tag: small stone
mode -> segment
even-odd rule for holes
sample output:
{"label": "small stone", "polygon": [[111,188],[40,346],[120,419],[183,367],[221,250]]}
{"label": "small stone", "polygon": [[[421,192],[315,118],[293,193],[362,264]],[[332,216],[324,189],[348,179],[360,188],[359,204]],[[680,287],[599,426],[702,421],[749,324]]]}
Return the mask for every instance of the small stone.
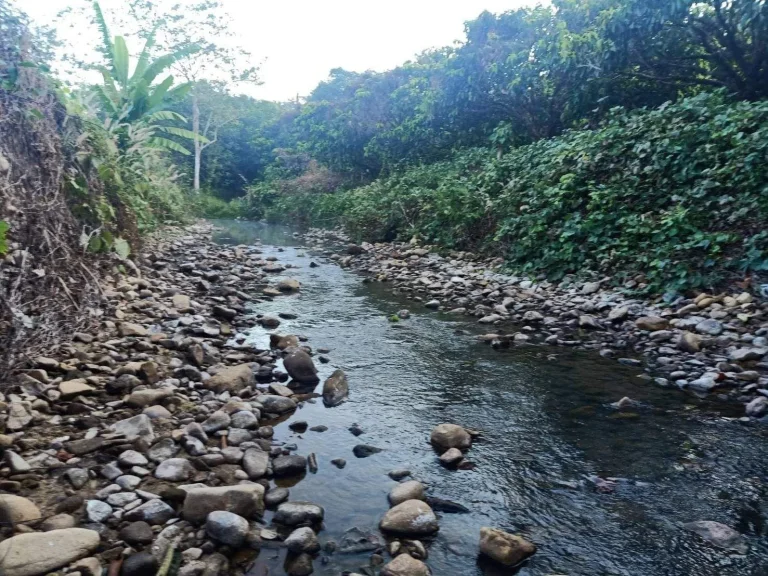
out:
{"label": "small stone", "polygon": [[454,447],[462,450],[468,449],[472,443],[472,439],[469,433],[465,429],[460,426],[452,424],[440,424],[433,429],[430,438],[430,440],[433,446],[444,451]]}
{"label": "small stone", "polygon": [[155,470],[154,474],[156,478],[173,482],[187,481],[191,479],[195,476],[195,469],[188,460],[181,458],[172,458],[160,463]]}
{"label": "small stone", "polygon": [[287,549],[291,552],[297,554],[304,553],[313,554],[320,551],[320,544],[314,531],[308,527],[302,527],[295,530],[288,536],[284,542]]}
{"label": "small stone", "polygon": [[407,554],[400,554],[382,568],[381,576],[430,576],[431,573],[428,567],[420,560],[414,558]]}
{"label": "small stone", "polygon": [[647,316],[636,319],[636,326],[640,329],[645,331],[654,332],[660,330],[664,330],[668,328],[669,322],[664,318],[656,316]]}
{"label": "small stone", "polygon": [[382,449],[369,445],[362,444],[354,446],[353,451],[354,455],[358,458],[366,458],[371,456],[382,451]]}
{"label": "small stone", "polygon": [[148,464],[149,460],[142,454],[134,450],[127,450],[118,455],[118,460],[119,464],[126,467],[137,466],[143,466]]}
{"label": "small stone", "polygon": [[285,502],[279,505],[274,517],[274,522],[288,526],[295,526],[303,524],[312,524],[322,522],[324,515],[324,509],[317,505],[307,502]]}
{"label": "small stone", "polygon": [[480,552],[497,562],[505,566],[515,566],[535,553],[537,547],[523,538],[503,531],[495,528],[483,527],[480,532]]}
{"label": "small stone", "polygon": [[142,520],[152,525],[163,524],[176,516],[174,509],[160,499],[152,499],[124,514],[124,519],[130,521],[135,521]]}
{"label": "small stone", "polygon": [[437,532],[439,528],[436,516],[428,504],[420,500],[408,500],[395,506],[386,512],[380,523],[380,527],[382,531],[402,536],[416,536],[429,535]]}
{"label": "small stone", "polygon": [[148,552],[139,552],[131,555],[124,561],[120,572],[121,576],[146,576],[155,575],[159,568],[159,562],[153,555]]}
{"label": "small stone", "polygon": [[136,521],[122,528],[119,533],[119,538],[130,545],[144,544],[148,544],[152,542],[154,538],[154,534],[151,527],[147,522],[141,521]]}
{"label": "small stone", "polygon": [[112,507],[108,504],[99,500],[88,500],[86,503],[86,514],[90,522],[103,523],[111,516],[113,511]]}
{"label": "small stone", "polygon": [[206,521],[205,528],[206,534],[218,541],[224,544],[237,548],[241,547],[244,542],[249,529],[248,521],[244,518],[236,514],[225,511],[214,511],[209,514]]}
{"label": "small stone", "polygon": [[396,485],[390,492],[388,496],[390,502],[393,507],[408,500],[424,500],[425,496],[425,492],[423,483],[413,480]]}

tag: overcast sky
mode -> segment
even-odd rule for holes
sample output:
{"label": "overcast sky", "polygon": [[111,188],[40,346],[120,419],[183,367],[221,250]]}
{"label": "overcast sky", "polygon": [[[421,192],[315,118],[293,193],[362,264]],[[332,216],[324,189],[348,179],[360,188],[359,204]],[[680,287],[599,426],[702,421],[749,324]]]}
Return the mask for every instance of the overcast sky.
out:
{"label": "overcast sky", "polygon": [[[481,11],[501,12],[525,5],[536,4],[535,0],[221,0],[234,20],[234,34],[239,37],[244,47],[252,52],[257,62],[264,60],[261,71],[264,84],[246,91],[255,97],[274,100],[283,100],[307,94],[336,67],[357,71],[390,69],[428,48],[449,45],[463,37],[463,22],[475,18]],[[72,0],[16,0],[18,5],[40,24],[50,24],[55,13],[71,4]],[[75,38],[85,37],[87,30],[61,30],[63,36],[75,34]],[[121,0],[100,0],[105,10],[120,4]]]}

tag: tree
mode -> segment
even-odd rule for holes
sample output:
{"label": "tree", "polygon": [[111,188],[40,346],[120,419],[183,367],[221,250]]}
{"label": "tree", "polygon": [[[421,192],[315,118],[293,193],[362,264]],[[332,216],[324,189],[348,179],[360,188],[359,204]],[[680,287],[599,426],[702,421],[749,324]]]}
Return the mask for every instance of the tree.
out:
{"label": "tree", "polygon": [[[218,140],[214,134],[218,129],[231,121],[230,111],[219,105],[215,98],[207,98],[213,85],[259,83],[258,68],[250,64],[252,55],[242,47],[234,46],[229,42],[230,17],[225,13],[220,0],[204,0],[181,3],[171,0],[129,0],[127,7],[128,13],[134,24],[139,24],[138,35],[147,35],[142,30],[153,30],[158,39],[157,45],[171,52],[183,51],[195,47],[194,53],[190,57],[174,62],[174,70],[191,85],[191,128],[194,135],[194,148],[193,187],[196,192],[200,189],[200,177],[203,151]],[[196,137],[207,132],[214,137],[207,141]]]}

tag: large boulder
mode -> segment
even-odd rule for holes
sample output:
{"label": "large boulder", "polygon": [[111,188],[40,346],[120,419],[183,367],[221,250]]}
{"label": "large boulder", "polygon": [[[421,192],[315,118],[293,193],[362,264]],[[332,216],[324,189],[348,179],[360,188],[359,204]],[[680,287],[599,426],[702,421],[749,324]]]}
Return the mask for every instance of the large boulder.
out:
{"label": "large boulder", "polygon": [[0,575],[5,576],[38,576],[68,565],[73,562],[91,555],[99,546],[100,538],[97,532],[80,528],[70,528],[38,533],[30,533],[17,535],[0,543]]}
{"label": "large boulder", "polygon": [[515,566],[536,552],[535,545],[521,537],[503,531],[495,528],[483,527],[480,532],[480,552],[497,562],[506,566]]}
{"label": "large boulder", "polygon": [[183,506],[183,516],[186,520],[196,523],[202,523],[212,511],[225,511],[234,513],[247,519],[263,512],[264,506],[263,498],[265,490],[261,484],[244,484],[242,485],[199,488],[188,491]]}
{"label": "large boulder", "polygon": [[347,398],[349,391],[347,376],[342,370],[338,369],[331,374],[331,375],[324,383],[322,395],[324,404],[329,407],[336,406],[340,404]]}
{"label": "large boulder", "polygon": [[451,448],[457,448],[461,450],[466,450],[472,445],[472,437],[463,427],[453,424],[444,423],[437,426],[432,430],[430,440],[433,446],[443,452]]}
{"label": "large boulder", "polygon": [[41,518],[41,513],[37,506],[31,501],[25,498],[19,496],[7,494],[0,494],[0,510],[4,510],[7,514],[9,518],[14,524],[37,520]]}
{"label": "large boulder", "polygon": [[403,502],[392,508],[385,514],[380,523],[381,530],[385,532],[400,536],[425,536],[433,534],[439,530],[437,518],[429,505],[423,501],[414,499]]}
{"label": "large boulder", "polygon": [[245,388],[251,386],[254,382],[254,374],[249,364],[241,364],[223,369],[205,382],[207,388],[217,392],[227,391],[236,393]]}
{"label": "large boulder", "polygon": [[427,566],[421,561],[414,558],[407,554],[400,554],[393,560],[384,566],[381,572],[381,576],[430,576],[431,572]]}
{"label": "large boulder", "polygon": [[319,382],[316,368],[311,357],[303,349],[293,349],[284,359],[284,366],[286,371],[293,380],[301,384],[315,384]]}

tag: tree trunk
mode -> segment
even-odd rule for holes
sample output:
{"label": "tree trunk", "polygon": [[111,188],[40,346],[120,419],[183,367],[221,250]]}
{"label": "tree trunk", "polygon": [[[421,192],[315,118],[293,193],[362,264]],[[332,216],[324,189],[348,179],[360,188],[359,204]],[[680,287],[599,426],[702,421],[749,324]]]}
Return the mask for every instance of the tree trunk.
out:
{"label": "tree trunk", "polygon": [[193,132],[195,137],[194,144],[194,181],[193,188],[195,192],[199,192],[200,186],[200,178],[201,162],[202,146],[199,139],[200,129],[200,114],[197,96],[193,91],[192,96],[193,119],[192,117]]}

